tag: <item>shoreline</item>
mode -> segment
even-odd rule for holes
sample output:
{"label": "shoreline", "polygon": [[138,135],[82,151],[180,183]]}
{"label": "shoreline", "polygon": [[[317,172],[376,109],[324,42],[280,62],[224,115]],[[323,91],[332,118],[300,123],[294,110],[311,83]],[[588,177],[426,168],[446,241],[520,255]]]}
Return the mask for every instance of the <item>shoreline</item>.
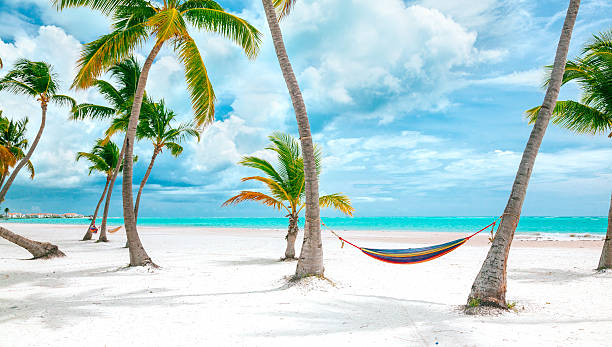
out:
{"label": "shoreline", "polygon": [[[371,242],[377,244],[388,244],[390,248],[409,248],[413,245],[419,246],[443,243],[468,236],[470,233],[450,231],[379,230],[344,230],[336,229],[335,232],[348,239],[362,242]],[[512,247],[578,248],[602,248],[605,233],[599,234],[586,233],[582,234],[568,233],[548,233],[516,232]],[[223,233],[228,236],[243,237],[275,237],[284,236],[286,229],[276,228],[219,227],[199,226],[139,226],[139,231],[144,235],[149,233],[189,231],[205,234],[214,234]],[[82,232],[86,226],[81,224],[50,224],[38,223],[34,224],[22,223],[14,223],[17,229],[26,230],[32,228],[65,229],[72,229],[75,234]],[[465,246],[484,247],[489,247],[490,232],[484,231],[471,239]],[[322,237],[327,240],[337,239],[328,231],[322,228]],[[304,230],[300,229],[299,239],[303,234]],[[111,223],[109,227],[118,226]],[[122,234],[123,229],[117,233]]]}

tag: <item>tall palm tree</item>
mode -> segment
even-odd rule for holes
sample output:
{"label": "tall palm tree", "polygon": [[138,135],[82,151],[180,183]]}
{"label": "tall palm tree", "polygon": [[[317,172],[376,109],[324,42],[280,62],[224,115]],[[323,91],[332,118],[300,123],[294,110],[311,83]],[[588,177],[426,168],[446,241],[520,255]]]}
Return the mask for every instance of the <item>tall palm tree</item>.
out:
{"label": "tall palm tree", "polygon": [[[50,102],[62,105],[69,105],[76,108],[76,102],[68,96],[57,94],[59,87],[57,77],[50,65],[44,62],[34,62],[20,58],[15,64],[13,68],[4,77],[0,79],[0,91],[6,91],[32,97],[40,103],[41,111],[41,123],[37,134],[28,151],[15,167],[8,179],[0,191],[0,202],[4,201],[4,199],[10,187],[23,166],[27,165],[42,135],[45,125],[48,105]],[[0,235],[10,241],[20,246],[25,248],[36,258],[40,258],[65,255],[54,245],[33,241],[13,233],[6,229],[0,227]]]}
{"label": "tall palm tree", "polygon": [[510,197],[507,204],[498,230],[494,238],[486,258],[472,286],[468,299],[468,305],[478,304],[503,308],[507,308],[505,299],[507,278],[506,271],[509,251],[520,216],[527,188],[537,155],[558,96],[561,84],[572,32],[581,0],[570,0],[563,27],[560,37],[553,66],[551,77],[542,106],[540,115],[533,128],[522,157],[513,185]]}
{"label": "tall palm tree", "polygon": [[[174,112],[166,108],[164,100],[162,100],[158,103],[154,103],[147,99],[143,104],[143,108],[137,128],[136,137],[139,140],[147,139],[151,141],[153,146],[153,152],[150,163],[142,180],[139,188],[134,209],[134,213],[136,220],[138,217],[138,213],[141,196],[145,185],[149,177],[156,159],[158,155],[162,153],[164,149],[168,149],[173,156],[177,157],[183,152],[183,148],[179,143],[183,141],[188,137],[195,137],[200,141],[200,135],[196,127],[191,123],[183,123],[174,128],[172,124],[176,117]],[[118,131],[125,131],[129,123],[129,115],[121,118],[116,118],[107,132],[107,136],[111,136]]]}
{"label": "tall palm tree", "polygon": [[[115,170],[119,164],[119,149],[117,145],[111,141],[106,141],[103,139],[98,139],[90,152],[78,152],[75,160],[85,159],[91,163],[89,170],[89,176],[94,172],[103,173],[106,177],[106,182],[101,196],[96,206],[92,220],[92,225],[94,225],[98,214],[99,208],[106,195]],[[107,242],[106,230],[102,230],[100,234],[98,242]],[[87,233],[82,240],[90,240],[92,237],[92,233],[89,227]]]}
{"label": "tall palm tree", "polygon": [[[298,140],[288,134],[274,133],[269,138],[272,143],[267,149],[276,152],[277,162],[276,167],[265,159],[251,156],[242,158],[240,165],[257,169],[263,172],[267,177],[258,176],[246,177],[241,181],[258,181],[264,184],[270,192],[269,194],[252,191],[243,191],[224,202],[224,206],[245,201],[257,201],[267,206],[286,211],[289,219],[288,232],[286,236],[287,244],[284,259],[295,259],[295,241],[297,236],[299,215],[305,205],[304,200],[305,193],[304,164]],[[340,193],[320,196],[319,201],[320,207],[332,207],[351,217],[354,210],[348,197]],[[315,161],[318,175],[320,172],[321,154],[315,146]]]}
{"label": "tall palm tree", "polygon": [[[72,120],[95,119],[103,119],[129,117],[141,70],[140,66],[133,56],[128,58],[110,67],[109,71],[111,79],[117,83],[117,88],[110,82],[102,80],[96,80],[93,85],[111,106],[105,106],[88,103],[84,103],[77,106],[72,115]],[[122,145],[119,155],[119,162],[116,166],[111,179],[106,197],[102,221],[100,227],[100,237],[106,234],[109,207],[115,182],[119,172],[125,151],[125,146]],[[90,229],[95,221],[93,219],[87,230],[83,240],[87,240],[91,239],[91,233]]]}
{"label": "tall palm tree", "polygon": [[[576,81],[583,91],[580,102],[569,100],[557,102],[551,118],[553,123],[580,134],[600,134],[612,138],[612,30],[594,36],[594,38],[583,48],[582,57],[567,63],[563,77],[562,84],[572,81]],[[606,237],[597,269],[612,269],[612,196],[611,196]],[[536,123],[541,107],[535,107],[527,111],[527,115],[531,124]]]}
{"label": "tall palm tree", "polygon": [[5,214],[5,218],[6,216],[8,219],[8,215],[10,210],[8,207],[4,209]]}
{"label": "tall palm tree", "polygon": [[296,269],[296,276],[321,275],[324,273],[320,218],[319,197],[318,179],[315,156],[315,149],[312,139],[311,131],[304,100],[287,54],[278,20],[288,15],[297,0],[262,0],[263,5],[278,61],[291,98],[297,122],[304,159],[305,183],[305,234],[301,252]]}
{"label": "tall palm tree", "polygon": [[214,119],[214,106],[215,96],[202,57],[196,44],[190,35],[188,24],[195,28],[220,34],[241,46],[248,57],[253,58],[258,54],[260,42],[260,33],[251,25],[241,18],[225,12],[221,6],[212,0],[166,0],[162,3],[143,0],[52,0],[59,10],[66,8],[84,6],[111,16],[113,21],[113,31],[90,43],[86,44],[78,64],[80,69],[73,83],[73,88],[89,88],[98,76],[111,66],[126,58],[150,39],[155,43],[144,63],[138,83],[132,106],[130,119],[125,138],[125,168],[123,172],[123,205],[124,219],[129,246],[131,266],[154,265],[141,243],[137,231],[132,190],[133,168],[132,162],[134,141],[149,71],[155,58],[163,46],[167,44],[176,51],[185,68],[185,76],[197,124],[201,126],[211,123]]}

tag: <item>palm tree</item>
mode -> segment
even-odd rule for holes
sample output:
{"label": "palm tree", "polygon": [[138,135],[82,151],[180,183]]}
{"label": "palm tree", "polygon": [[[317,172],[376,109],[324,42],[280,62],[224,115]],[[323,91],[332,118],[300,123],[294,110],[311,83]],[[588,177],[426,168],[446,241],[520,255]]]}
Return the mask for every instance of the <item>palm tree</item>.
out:
{"label": "palm tree", "polygon": [[541,113],[533,128],[522,157],[513,185],[510,197],[504,211],[503,217],[486,258],[472,286],[468,301],[468,306],[479,305],[484,305],[502,308],[507,308],[505,299],[507,279],[506,274],[507,261],[510,247],[519,220],[529,181],[534,165],[536,157],[558,96],[561,84],[572,32],[581,0],[570,0],[562,31],[556,53],[551,77],[542,106]]}
{"label": "palm tree", "polygon": [[[569,100],[557,102],[551,118],[553,123],[580,134],[605,135],[612,139],[612,29],[610,31],[594,36],[593,40],[585,45],[582,53],[583,57],[567,63],[563,77],[562,84],[572,81],[576,81],[584,92],[580,102]],[[606,237],[597,269],[612,269],[612,196],[611,196]],[[535,107],[527,111],[527,115],[531,124],[537,122],[540,107]]]}
{"label": "palm tree", "polygon": [[132,106],[130,119],[125,138],[125,168],[123,172],[123,205],[124,219],[130,252],[130,266],[154,265],[141,243],[137,231],[132,190],[133,168],[132,162],[134,141],[148,75],[155,58],[166,42],[178,53],[179,59],[185,67],[185,76],[197,125],[201,126],[211,123],[214,119],[214,106],[215,96],[202,57],[196,44],[190,35],[188,24],[195,28],[217,33],[237,43],[244,51],[249,58],[254,58],[259,51],[260,33],[251,25],[241,18],[225,12],[221,6],[212,0],[166,0],[162,3],[143,0],[52,0],[59,10],[66,8],[84,6],[111,16],[113,20],[113,31],[86,45],[78,64],[80,69],[72,86],[81,89],[91,87],[96,78],[111,66],[126,58],[150,39],[155,42],[144,63],[138,83]]}
{"label": "palm tree", "polygon": [[[261,158],[251,156],[243,158],[238,164],[257,169],[263,172],[267,177],[258,176],[246,177],[241,181],[258,181],[264,184],[270,192],[269,194],[251,191],[242,191],[237,195],[224,202],[224,206],[245,201],[257,201],[267,206],[286,211],[289,219],[288,233],[286,237],[287,245],[284,259],[295,259],[295,242],[297,235],[299,214],[305,206],[304,201],[305,192],[304,187],[304,161],[302,157],[299,142],[291,135],[279,133],[275,133],[268,137],[273,144],[265,149],[276,152],[277,162],[276,167],[266,160]],[[319,197],[319,203],[320,207],[332,207],[351,217],[354,210],[348,197],[339,193]],[[321,152],[315,147],[315,161],[318,175],[320,172]]]}
{"label": "palm tree", "polygon": [[[138,217],[139,204],[144,187],[149,177],[156,159],[158,155],[162,153],[164,149],[168,149],[173,156],[177,157],[183,152],[183,148],[179,143],[191,136],[200,140],[200,135],[196,127],[190,123],[180,124],[176,127],[171,126],[177,115],[166,107],[163,99],[158,103],[154,103],[149,100],[145,100],[139,122],[137,127],[136,136],[137,140],[147,139],[152,141],[153,148],[153,152],[150,163],[142,180],[138,192],[134,209],[134,213],[136,220]],[[126,131],[129,121],[129,115],[124,117],[115,119],[106,135],[111,136],[118,131]]]}
{"label": "palm tree", "polygon": [[[315,156],[315,151],[305,104],[296,78],[287,54],[278,20],[288,15],[297,0],[262,0],[263,5],[279,64],[287,86],[292,102],[297,122],[304,159],[305,183],[305,234],[301,252],[296,269],[296,276],[323,275],[324,271],[320,219],[319,196],[318,179]],[[277,19],[277,9],[279,14]]]}
{"label": "palm tree", "polygon": [[[10,173],[10,168],[14,166],[17,162],[25,157],[24,149],[25,151],[28,146],[28,141],[26,137],[26,130],[28,121],[27,117],[23,119],[15,121],[4,117],[1,110],[0,113],[0,144],[2,151],[6,151],[6,155],[0,162],[0,186],[1,188]],[[29,159],[25,164],[25,168],[30,174],[30,178],[33,179],[35,173],[33,165]]]}
{"label": "palm tree", "polygon": [[4,209],[6,219],[7,218],[8,218],[9,211],[10,211],[8,207]]}
{"label": "palm tree", "polygon": [[[50,65],[44,62],[34,62],[20,58],[15,64],[13,68],[4,77],[0,79],[0,91],[6,91],[18,94],[29,96],[36,99],[40,103],[41,109],[41,123],[38,132],[27,153],[19,162],[0,191],[0,202],[4,201],[4,199],[10,187],[23,166],[27,165],[42,135],[45,126],[48,103],[52,102],[62,105],[68,104],[75,108],[76,102],[68,96],[57,94],[59,87],[56,75]],[[0,235],[10,241],[20,246],[25,248],[36,258],[41,258],[65,255],[54,245],[33,241],[13,233],[6,229],[0,227]]]}
{"label": "palm tree", "polygon": [[[91,163],[89,170],[89,175],[96,171],[105,174],[106,178],[106,182],[101,196],[96,206],[90,226],[94,225],[98,214],[99,208],[107,192],[115,170],[119,164],[119,149],[117,145],[111,141],[106,141],[103,139],[98,139],[90,152],[78,152],[75,160],[85,159]],[[100,232],[98,242],[107,242],[106,230]],[[91,240],[92,233],[89,227],[88,230],[83,239],[84,240]]]}
{"label": "palm tree", "polygon": [[[137,61],[132,57],[128,58],[114,65],[109,69],[110,77],[117,82],[118,86],[117,88],[110,82],[102,80],[96,80],[93,85],[108,102],[111,106],[105,106],[87,103],[84,103],[77,106],[72,115],[72,120],[95,119],[103,119],[129,117],[140,74],[140,67]],[[119,155],[119,164],[115,166],[106,197],[102,221],[100,227],[100,237],[106,235],[108,214],[113,190],[122,162],[126,146],[122,145]],[[90,224],[83,239],[87,240],[91,239],[91,231],[88,229],[96,222],[92,219],[92,224]]]}

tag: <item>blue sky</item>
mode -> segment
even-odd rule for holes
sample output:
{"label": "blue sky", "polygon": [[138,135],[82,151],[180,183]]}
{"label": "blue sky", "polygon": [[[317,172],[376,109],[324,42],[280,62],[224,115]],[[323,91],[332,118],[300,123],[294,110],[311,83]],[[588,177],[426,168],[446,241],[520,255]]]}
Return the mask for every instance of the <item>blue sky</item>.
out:
{"label": "blue sky", "polygon": [[[564,17],[567,1],[475,0],[466,8],[461,2],[436,0],[411,1],[391,0],[300,0],[291,16],[282,23],[288,51],[305,97],[315,140],[324,151],[324,169],[320,184],[322,193],[344,192],[353,199],[357,216],[499,215],[503,210],[530,129],[522,112],[543,102],[544,65],[551,64]],[[296,134],[295,120],[258,0],[219,2],[229,10],[247,19],[266,35],[258,60],[248,61],[236,47],[220,37],[204,33],[194,34],[210,74],[218,98],[216,122],[204,132],[201,143],[185,143],[185,152],[178,160],[165,153],[160,156],[147,185],[141,207],[141,216],[281,216],[278,212],[253,204],[221,209],[220,204],[238,190],[260,188],[239,182],[241,177],[255,173],[235,164],[244,155],[265,155],[266,137],[276,129]],[[551,125],[544,140],[524,205],[524,215],[606,215],[612,184],[612,143],[606,137],[578,136]],[[4,204],[14,211],[92,213],[105,178],[87,175],[87,164],[73,160],[77,151],[88,150],[105,128],[104,122],[68,122],[65,108],[51,107],[46,131],[33,159],[38,174],[33,182],[21,176],[11,189]],[[82,45],[107,32],[109,22],[98,13],[79,8],[57,13],[46,0],[0,0],[0,55],[8,68],[18,58],[49,61],[62,78],[65,92],[84,102],[104,102],[94,91],[76,92],[67,90]],[[184,121],[192,117],[181,67],[172,51],[164,48],[154,64],[147,89],[154,98],[163,98]],[[574,58],[592,34],[612,28],[612,3],[604,0],[582,1],[569,55]],[[0,92],[0,107],[8,117],[30,116],[30,132],[33,136],[41,117],[35,102]],[[141,159],[135,168],[136,188],[151,155],[151,143],[141,142],[135,149]],[[573,85],[563,86],[560,99],[578,98],[581,92]],[[121,215],[120,188],[116,190],[110,215]],[[142,60],[147,47],[136,55]],[[322,215],[335,215],[334,211],[324,211]]]}

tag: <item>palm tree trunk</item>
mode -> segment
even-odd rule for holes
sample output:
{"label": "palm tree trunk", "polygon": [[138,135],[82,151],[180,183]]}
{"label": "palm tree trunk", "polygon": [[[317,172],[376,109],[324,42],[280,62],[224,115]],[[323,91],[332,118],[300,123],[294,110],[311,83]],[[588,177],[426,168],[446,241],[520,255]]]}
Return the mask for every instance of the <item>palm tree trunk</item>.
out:
{"label": "palm tree trunk", "polygon": [[289,260],[296,259],[295,256],[296,252],[295,251],[295,243],[299,230],[298,225],[298,221],[299,217],[296,215],[289,215],[289,223],[288,232],[286,236],[287,245],[286,247],[285,256],[282,260]]}
{"label": "palm tree trunk", "polygon": [[495,236],[490,249],[480,271],[474,281],[468,300],[468,304],[479,303],[477,304],[506,308],[506,271],[508,255],[515,231],[518,224],[529,181],[540,146],[559,94],[572,32],[581,0],[570,0],[565,20],[557,49],[550,81],[541,109],[526,146],[513,185],[511,194],[504,212],[500,226]]}
{"label": "palm tree trunk", "polygon": [[608,217],[608,224],[606,236],[599,263],[598,270],[608,269],[612,269],[612,194],[611,196],[610,205]]}
{"label": "palm tree trunk", "polygon": [[276,15],[272,0],[262,0],[278,61],[290,94],[298,126],[304,163],[305,183],[305,203],[306,207],[305,216],[306,225],[304,235],[304,239],[296,270],[296,276],[322,275],[324,271],[321,235],[318,179],[314,154],[314,149],[308,117],[302,95],[286,51],[281,30]]}
{"label": "palm tree trunk", "polygon": [[100,237],[104,236],[106,239],[107,223],[108,215],[110,204],[112,194],[116,179],[120,170],[122,164],[125,151],[125,138],[121,149],[117,165],[113,172],[110,184],[105,203],[102,220],[100,228]]}
{"label": "palm tree trunk", "polygon": [[0,236],[9,241],[19,246],[24,248],[31,253],[34,259],[61,257],[65,256],[65,254],[59,250],[57,246],[50,243],[34,241],[14,233],[5,228],[0,226]]}
{"label": "palm tree trunk", "polygon": [[159,149],[155,148],[149,165],[143,178],[140,184],[140,185],[134,209],[134,213],[136,222],[137,222],[139,205],[142,192],[151,172],[156,158],[159,153]]}
{"label": "palm tree trunk", "polygon": [[3,174],[1,178],[0,179],[0,187],[2,187],[4,183],[5,179],[6,181],[6,176],[8,172],[8,166],[7,169],[7,173]]}
{"label": "palm tree trunk", "polygon": [[131,114],[125,139],[125,151],[122,188],[123,200],[123,208],[124,220],[129,248],[130,258],[130,266],[136,266],[155,265],[146,252],[140,240],[137,230],[136,221],[134,211],[134,205],[132,189],[133,171],[133,149],[135,136],[149,71],[156,56],[159,52],[163,43],[157,43],[153,48],[146,60],[143,66],[139,79],[132,107]]}
{"label": "palm tree trunk", "polygon": [[[97,217],[97,213],[100,206],[100,205],[104,199],[107,192],[107,190],[110,184],[111,176],[107,176],[106,185],[102,196],[96,208],[96,209],[93,220],[94,224]],[[106,236],[106,231],[105,229],[103,233],[100,229],[100,234],[98,238],[97,242],[107,242],[108,240]]]}
{"label": "palm tree trunk", "polygon": [[[0,226],[0,236],[15,244],[24,248],[30,252],[35,258],[45,258],[57,256],[64,256],[64,254],[60,251],[56,245],[31,240],[13,233],[6,229]],[[21,169],[30,159],[43,133],[46,121],[47,105],[48,104],[44,103],[41,106],[41,123],[36,136],[31,146],[26,155],[18,164],[13,171],[7,182],[5,183],[0,192],[0,202],[4,201],[4,199],[10,187]]]}
{"label": "palm tree trunk", "polygon": [[107,177],[106,182],[104,189],[95,209],[92,220],[82,240],[83,241],[91,240],[92,239],[92,235],[91,228],[95,224],[100,206],[105,197],[109,184],[110,177]]}

